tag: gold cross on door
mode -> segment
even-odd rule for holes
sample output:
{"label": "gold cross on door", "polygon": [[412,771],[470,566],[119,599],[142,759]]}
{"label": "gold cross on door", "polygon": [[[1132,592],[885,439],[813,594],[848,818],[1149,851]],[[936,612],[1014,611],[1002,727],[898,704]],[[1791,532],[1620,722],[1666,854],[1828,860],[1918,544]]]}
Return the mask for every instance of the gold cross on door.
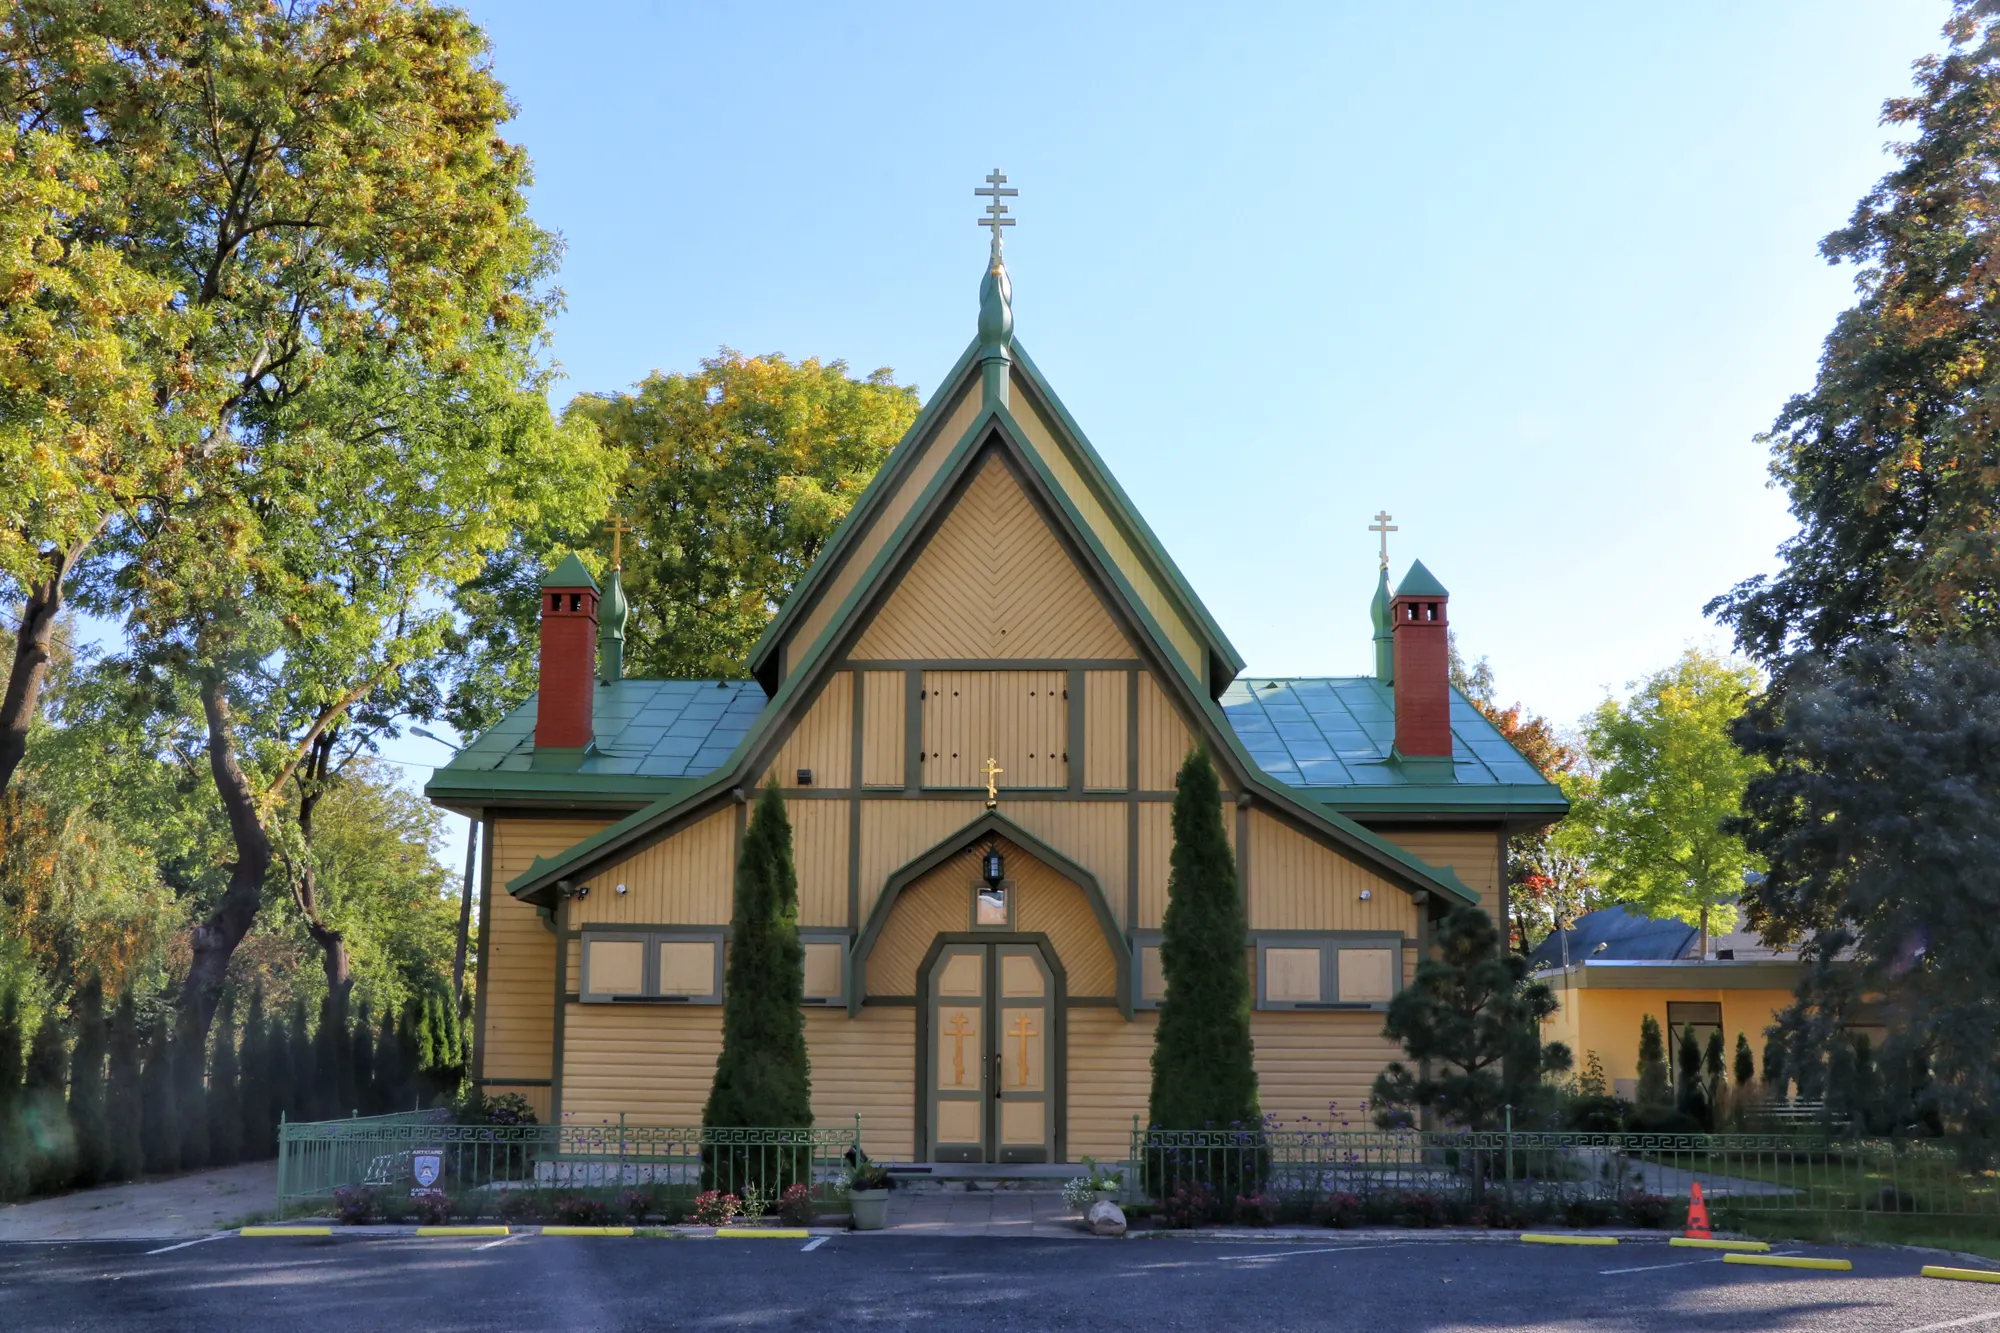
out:
{"label": "gold cross on door", "polygon": [[1031,1084],[1031,1072],[1029,1060],[1029,1041],[1040,1033],[1028,1014],[1018,1011],[1008,1034],[1017,1040],[1018,1058],[1018,1071],[1017,1086],[1025,1087]]}

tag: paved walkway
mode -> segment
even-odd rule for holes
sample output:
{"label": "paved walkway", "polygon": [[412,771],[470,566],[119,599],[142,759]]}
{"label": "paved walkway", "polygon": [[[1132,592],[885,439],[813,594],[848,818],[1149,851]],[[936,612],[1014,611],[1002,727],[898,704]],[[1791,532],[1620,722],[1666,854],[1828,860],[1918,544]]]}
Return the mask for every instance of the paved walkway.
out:
{"label": "paved walkway", "polygon": [[1083,1234],[1079,1217],[1057,1193],[1015,1190],[930,1191],[899,1189],[890,1193],[886,1234],[917,1235],[948,1237],[1001,1236],[1048,1238],[1072,1238]]}
{"label": "paved walkway", "polygon": [[276,1162],[268,1161],[162,1179],[83,1191],[0,1208],[0,1242],[94,1239],[174,1239],[201,1236],[274,1211],[276,1192]]}

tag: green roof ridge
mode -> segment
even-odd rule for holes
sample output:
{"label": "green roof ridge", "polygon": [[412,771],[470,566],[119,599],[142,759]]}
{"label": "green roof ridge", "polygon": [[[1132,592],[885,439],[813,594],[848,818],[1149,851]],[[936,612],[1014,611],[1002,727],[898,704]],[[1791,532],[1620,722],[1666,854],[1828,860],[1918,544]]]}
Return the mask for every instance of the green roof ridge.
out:
{"label": "green roof ridge", "polygon": [[587,587],[595,591],[599,591],[599,585],[573,550],[542,580],[541,587],[545,589],[554,588],[566,589]]}
{"label": "green roof ridge", "polygon": [[1414,562],[1395,591],[1395,596],[1448,597],[1448,592],[1431,572],[1419,560]]}

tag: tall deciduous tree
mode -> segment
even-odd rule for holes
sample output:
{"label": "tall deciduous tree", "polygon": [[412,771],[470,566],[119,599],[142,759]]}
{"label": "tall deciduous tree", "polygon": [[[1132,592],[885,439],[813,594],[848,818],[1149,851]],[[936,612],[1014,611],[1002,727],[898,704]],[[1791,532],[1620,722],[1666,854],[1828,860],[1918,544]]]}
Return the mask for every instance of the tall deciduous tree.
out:
{"label": "tall deciduous tree", "polygon": [[693,374],[653,374],[628,394],[578,397],[567,414],[592,422],[631,460],[618,500],[635,524],[625,561],[625,586],[634,612],[626,643],[626,663],[634,675],[742,677],[751,647],[918,413],[915,388],[896,385],[886,368],[855,379],[844,362],[790,361],[781,355],[747,356],[725,348]]}
{"label": "tall deciduous tree", "polygon": [[1678,918],[1698,927],[1704,956],[1712,933],[1732,927],[1747,873],[1761,868],[1761,862],[1724,823],[1737,815],[1745,786],[1767,766],[1759,756],[1744,754],[1731,737],[1731,726],[1760,687],[1756,669],[1691,649],[1670,667],[1646,677],[1624,703],[1608,699],[1586,720],[1585,740],[1599,775],[1588,797],[1570,817],[1590,859],[1614,895],[1648,916]]}
{"label": "tall deciduous tree", "polygon": [[731,941],[725,981],[722,1045],[702,1124],[721,1127],[792,1127],[812,1124],[811,1085],[802,1007],[804,953],[798,932],[798,902],[791,829],[775,780],[761,791],[744,836],[736,874]]}
{"label": "tall deciduous tree", "polygon": [[1493,920],[1476,905],[1454,906],[1437,928],[1435,955],[1420,962],[1412,984],[1396,993],[1386,1016],[1384,1035],[1400,1042],[1415,1067],[1392,1061],[1375,1080],[1373,1093],[1381,1119],[1402,1108],[1418,1110],[1448,1124],[1473,1129],[1488,1129],[1503,1121],[1506,1107],[1527,1108],[1540,1098],[1544,1074],[1568,1069],[1572,1056],[1562,1044],[1541,1045],[1540,1025],[1558,1006],[1547,985],[1529,979],[1526,958],[1505,949]]}
{"label": "tall deciduous tree", "polygon": [[1212,1127],[1255,1127],[1261,1117],[1250,1027],[1252,988],[1245,946],[1248,927],[1235,861],[1223,829],[1220,784],[1207,751],[1198,749],[1189,755],[1179,771],[1171,817],[1173,841],[1159,955],[1164,989],[1151,1059],[1150,1124],[1164,1130],[1191,1130]]}

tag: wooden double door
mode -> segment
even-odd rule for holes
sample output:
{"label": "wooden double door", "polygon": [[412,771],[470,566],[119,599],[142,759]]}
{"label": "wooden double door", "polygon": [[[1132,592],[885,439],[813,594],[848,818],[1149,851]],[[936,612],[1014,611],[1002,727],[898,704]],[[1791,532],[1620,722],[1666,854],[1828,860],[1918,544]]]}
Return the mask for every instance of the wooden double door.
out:
{"label": "wooden double door", "polygon": [[995,943],[946,944],[928,973],[925,990],[928,1021],[927,1126],[932,1160],[943,1162],[1047,1162],[1054,1158],[1056,1024],[1060,1011],[1054,1002],[1054,980],[1040,949],[1032,944]]}

